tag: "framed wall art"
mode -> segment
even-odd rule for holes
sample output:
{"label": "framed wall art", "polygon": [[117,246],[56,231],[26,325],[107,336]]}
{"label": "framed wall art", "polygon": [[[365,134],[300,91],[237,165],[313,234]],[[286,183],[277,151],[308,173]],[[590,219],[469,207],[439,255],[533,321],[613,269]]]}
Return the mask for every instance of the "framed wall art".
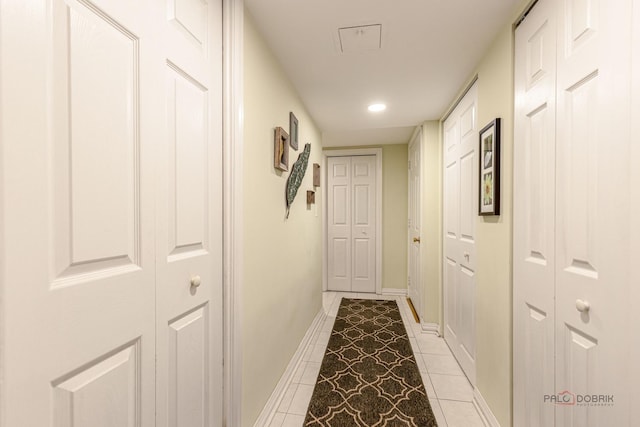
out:
{"label": "framed wall art", "polygon": [[320,169],[320,165],[314,162],[313,167],[313,186],[315,187],[319,187],[320,185],[321,180]]}
{"label": "framed wall art", "polygon": [[479,143],[480,145],[479,156],[479,215],[500,215],[500,118],[496,118],[479,132]]}
{"label": "framed wall art", "polygon": [[290,147],[297,151],[298,149],[298,120],[292,111],[291,113],[290,111],[290,126],[289,130],[290,140]]}
{"label": "framed wall art", "polygon": [[289,136],[285,130],[281,127],[276,127],[274,134],[274,167],[279,170],[286,171],[288,170],[289,156]]}

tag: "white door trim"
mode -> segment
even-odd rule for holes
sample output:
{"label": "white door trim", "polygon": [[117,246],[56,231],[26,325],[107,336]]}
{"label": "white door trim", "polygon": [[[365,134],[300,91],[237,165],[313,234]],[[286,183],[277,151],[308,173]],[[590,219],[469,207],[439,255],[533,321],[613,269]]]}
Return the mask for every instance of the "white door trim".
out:
{"label": "white door trim", "polygon": [[243,44],[244,0],[223,0],[223,259],[223,343],[224,347],[223,360],[223,372],[224,380],[223,391],[223,426],[241,426],[242,345],[242,332],[241,325],[242,313],[243,251],[243,184]]}
{"label": "white door trim", "polygon": [[[376,294],[380,295],[382,292],[382,225],[383,218],[382,213],[382,148],[365,148],[361,149],[355,149],[341,150],[331,149],[323,150],[322,165],[322,184],[326,189],[328,184],[327,175],[327,161],[328,157],[335,157],[358,156],[372,155],[376,156],[376,216],[377,220],[376,227]],[[327,235],[327,192],[325,189],[322,194],[323,253],[323,291],[328,291],[328,271],[327,252],[328,248]]]}

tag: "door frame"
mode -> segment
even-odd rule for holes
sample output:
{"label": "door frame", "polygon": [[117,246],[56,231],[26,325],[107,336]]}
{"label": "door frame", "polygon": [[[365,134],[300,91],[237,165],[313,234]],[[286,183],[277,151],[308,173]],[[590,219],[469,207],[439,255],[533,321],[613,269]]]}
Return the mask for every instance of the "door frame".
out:
{"label": "door frame", "polygon": [[326,190],[322,192],[322,230],[323,234],[322,243],[322,251],[323,255],[322,260],[322,275],[323,291],[328,291],[328,258],[327,221],[328,217],[327,212],[327,195],[328,183],[327,166],[329,157],[343,157],[372,155],[376,157],[376,295],[382,294],[382,225],[383,218],[382,213],[382,148],[345,149],[345,150],[332,148],[323,150],[322,158],[322,184]]}
{"label": "door frame", "polygon": [[243,47],[244,17],[244,0],[222,0],[223,38],[223,128],[223,184],[223,338],[223,426],[241,426],[242,374],[242,320],[243,246],[243,113],[244,108],[243,99],[244,93],[243,78],[244,74]]}

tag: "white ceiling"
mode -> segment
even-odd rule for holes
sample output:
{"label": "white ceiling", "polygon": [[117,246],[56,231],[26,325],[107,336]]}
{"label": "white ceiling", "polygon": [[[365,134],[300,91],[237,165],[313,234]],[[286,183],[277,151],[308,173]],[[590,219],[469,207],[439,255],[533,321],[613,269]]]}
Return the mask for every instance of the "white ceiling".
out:
{"label": "white ceiling", "polygon": [[[259,29],[293,83],[310,113],[323,133],[324,147],[390,143],[407,143],[415,126],[425,120],[439,119],[453,100],[500,29],[507,24],[515,7],[522,0],[244,0]],[[381,23],[381,49],[365,49],[342,53],[338,28]],[[377,101],[387,103],[387,111],[375,114],[369,113],[366,106]],[[350,40],[357,46],[358,40]]]}

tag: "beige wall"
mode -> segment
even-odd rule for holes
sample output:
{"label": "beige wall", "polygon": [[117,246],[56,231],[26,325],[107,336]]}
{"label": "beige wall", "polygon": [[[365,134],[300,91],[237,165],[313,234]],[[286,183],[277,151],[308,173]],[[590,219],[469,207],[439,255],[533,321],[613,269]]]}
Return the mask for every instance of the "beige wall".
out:
{"label": "beige wall", "polygon": [[407,258],[408,244],[407,240],[408,226],[408,147],[405,143],[400,145],[389,145],[383,146],[383,247],[382,288],[407,289]]}
{"label": "beige wall", "polygon": [[[322,228],[320,210],[321,194],[317,192],[315,205],[308,211],[306,203],[306,190],[312,189],[312,164],[321,162],[321,135],[277,61],[263,41],[249,13],[245,9],[244,54],[244,216],[243,351],[242,426],[252,426],[274,389],[305,333],[321,306]],[[299,121],[300,151],[290,151],[290,168],[296,160],[306,142],[311,143],[311,155],[307,172],[291,210],[289,219],[285,219],[285,188],[288,172],[277,172],[273,166],[273,141],[274,127],[280,126],[288,130],[290,110],[295,113]]]}
{"label": "beige wall", "polygon": [[442,272],[441,259],[442,238],[441,229],[442,220],[441,197],[442,176],[441,163],[440,125],[438,121],[429,121],[422,124],[421,152],[422,160],[421,176],[422,186],[421,190],[422,196],[421,249],[421,266],[423,289],[423,321],[427,323],[440,324],[442,312],[441,308],[442,302],[441,291],[442,285],[441,270]]}
{"label": "beige wall", "polygon": [[477,217],[477,285],[476,308],[477,343],[476,356],[476,386],[497,419],[503,427],[512,425],[512,259],[513,131],[513,104],[514,100],[513,83],[513,23],[531,1],[525,0],[514,11],[509,21],[505,23],[473,73],[478,75],[478,124],[480,129],[496,117],[502,118],[501,141],[501,197],[500,216],[490,217]]}
{"label": "beige wall", "polygon": [[509,22],[504,28],[478,67],[478,120],[480,129],[496,117],[501,117],[501,185],[500,216],[490,217],[478,217],[477,228],[477,289],[476,306],[477,340],[476,357],[477,363],[476,386],[502,426],[511,426],[512,414],[512,236],[513,95],[512,27]]}
{"label": "beige wall", "polygon": [[382,288],[407,289],[407,261],[408,179],[408,144],[391,144],[386,145],[344,147],[330,147],[329,150],[371,148],[382,148],[383,186],[383,201],[382,208],[383,212],[382,237]]}

